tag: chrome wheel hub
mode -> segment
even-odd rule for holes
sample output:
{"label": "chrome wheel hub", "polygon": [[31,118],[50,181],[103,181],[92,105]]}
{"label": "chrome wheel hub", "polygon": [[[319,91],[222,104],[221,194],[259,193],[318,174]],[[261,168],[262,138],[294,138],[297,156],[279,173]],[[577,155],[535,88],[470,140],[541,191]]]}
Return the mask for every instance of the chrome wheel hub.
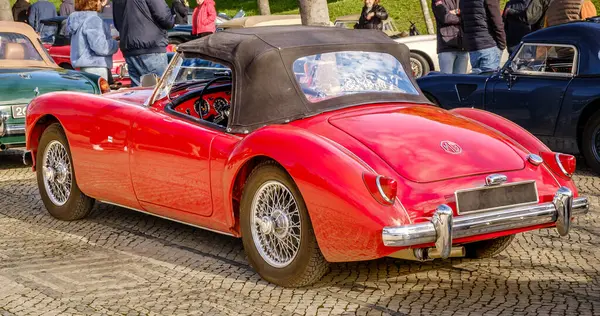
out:
{"label": "chrome wheel hub", "polygon": [[251,210],[251,227],[252,237],[257,250],[263,259],[270,265],[274,267],[281,268],[288,266],[295,258],[300,249],[301,231],[301,219],[297,204],[292,194],[286,186],[278,181],[268,181],[261,186],[257,191],[253,199]]}
{"label": "chrome wheel hub", "polygon": [[66,149],[59,141],[51,141],[46,147],[44,151],[42,160],[43,168],[42,173],[45,190],[52,203],[58,206],[64,205],[68,200],[70,195],[72,183],[72,178],[71,163]]}

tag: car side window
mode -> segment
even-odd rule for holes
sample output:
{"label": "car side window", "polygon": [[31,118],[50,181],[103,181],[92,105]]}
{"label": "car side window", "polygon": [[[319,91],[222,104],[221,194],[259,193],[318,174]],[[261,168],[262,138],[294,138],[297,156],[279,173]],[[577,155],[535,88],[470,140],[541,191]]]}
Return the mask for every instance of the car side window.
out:
{"label": "car side window", "polygon": [[518,73],[530,75],[557,76],[569,76],[576,73],[576,68],[577,52],[574,46],[562,45],[534,44],[523,44],[510,65],[511,69],[514,73]]}

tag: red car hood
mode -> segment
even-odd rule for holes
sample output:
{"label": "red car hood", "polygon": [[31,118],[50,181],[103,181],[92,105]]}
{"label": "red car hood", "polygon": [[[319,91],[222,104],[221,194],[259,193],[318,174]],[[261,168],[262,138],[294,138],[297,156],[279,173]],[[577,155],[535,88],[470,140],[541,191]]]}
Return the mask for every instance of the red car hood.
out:
{"label": "red car hood", "polygon": [[415,182],[430,182],[465,176],[523,169],[525,165],[524,159],[496,133],[468,120],[455,116],[443,110],[426,106],[414,106],[380,111],[342,114],[331,117],[328,122],[358,140],[380,157],[401,176]]}

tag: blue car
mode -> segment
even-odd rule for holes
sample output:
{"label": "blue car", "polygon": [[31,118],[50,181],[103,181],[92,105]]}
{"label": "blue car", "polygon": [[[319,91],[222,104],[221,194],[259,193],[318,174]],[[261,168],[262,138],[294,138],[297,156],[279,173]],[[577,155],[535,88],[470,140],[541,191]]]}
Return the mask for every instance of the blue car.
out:
{"label": "blue car", "polygon": [[595,172],[600,173],[600,22],[593,20],[570,23],[543,29],[525,36],[518,49],[510,57],[506,64],[497,72],[474,75],[449,75],[433,73],[417,80],[419,86],[432,103],[446,109],[469,107],[481,109],[495,113],[517,123],[540,139],[554,151],[575,154],[582,154],[588,164]]}

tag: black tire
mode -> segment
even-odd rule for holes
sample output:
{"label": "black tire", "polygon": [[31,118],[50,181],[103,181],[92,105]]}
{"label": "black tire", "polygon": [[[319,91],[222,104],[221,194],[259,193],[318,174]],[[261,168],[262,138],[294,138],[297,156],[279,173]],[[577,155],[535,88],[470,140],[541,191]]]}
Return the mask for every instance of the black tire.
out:
{"label": "black tire", "polygon": [[[412,68],[413,73],[412,73],[415,79],[423,76],[430,72],[430,66],[427,60],[421,54],[414,52],[410,52],[411,70]],[[416,65],[418,67],[418,71],[412,67]]]}
{"label": "black tire", "polygon": [[499,254],[507,248],[514,239],[516,235],[508,235],[510,236],[505,236],[494,239],[485,240],[472,243],[465,245],[466,257],[479,259],[484,258],[491,258]]}
{"label": "black tire", "polygon": [[[54,217],[61,220],[70,221],[82,219],[90,213],[93,207],[95,200],[87,196],[81,192],[77,184],[72,163],[72,157],[66,136],[60,124],[56,123],[49,126],[44,132],[40,140],[36,157],[36,168],[38,188],[43,202],[49,213]],[[50,198],[44,183],[44,160],[44,153],[47,146],[54,141],[58,141],[66,150],[68,159],[71,163],[71,185],[69,197],[63,205],[57,205]]]}
{"label": "black tire", "polygon": [[[272,283],[286,287],[299,287],[313,284],[322,278],[329,270],[329,264],[323,256],[318,246],[306,206],[302,197],[292,178],[280,166],[273,162],[265,162],[254,169],[245,184],[240,205],[240,224],[244,249],[250,263],[262,278]],[[300,243],[298,251],[295,257],[287,266],[280,268],[272,266],[261,256],[254,242],[251,228],[252,204],[255,195],[261,186],[267,182],[273,180],[279,182],[287,188],[294,198],[300,214]]]}
{"label": "black tire", "polygon": [[[600,132],[600,112],[596,112],[587,122],[584,129],[582,136],[581,145],[582,145],[581,152],[584,157],[587,164],[594,172],[600,174],[600,151],[600,139],[595,144],[594,135]],[[595,137],[600,137],[599,135]]]}

